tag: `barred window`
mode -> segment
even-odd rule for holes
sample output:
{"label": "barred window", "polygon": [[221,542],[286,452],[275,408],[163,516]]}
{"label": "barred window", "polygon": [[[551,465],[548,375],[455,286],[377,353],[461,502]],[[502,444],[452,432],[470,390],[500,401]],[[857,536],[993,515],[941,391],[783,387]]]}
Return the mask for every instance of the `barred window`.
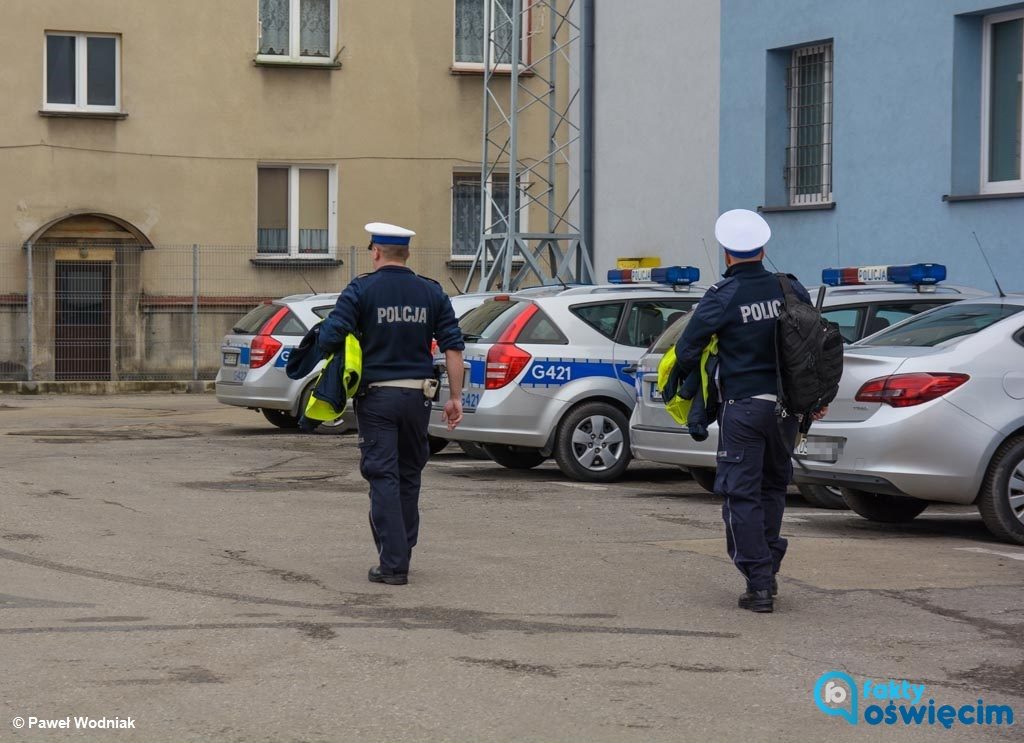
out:
{"label": "barred window", "polygon": [[787,77],[789,112],[789,144],[787,152],[786,182],[790,204],[795,206],[828,203],[832,201],[832,81],[833,47],[831,43],[803,47],[793,50]]}

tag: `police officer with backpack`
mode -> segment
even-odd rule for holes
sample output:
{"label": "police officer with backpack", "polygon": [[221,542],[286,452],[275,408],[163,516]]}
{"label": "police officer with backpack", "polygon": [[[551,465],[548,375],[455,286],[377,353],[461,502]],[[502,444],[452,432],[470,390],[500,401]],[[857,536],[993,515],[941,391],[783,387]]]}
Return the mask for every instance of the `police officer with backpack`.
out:
{"label": "police officer with backpack", "polygon": [[370,526],[378,554],[378,564],[371,567],[367,576],[371,582],[403,586],[407,584],[412,549],[417,544],[419,529],[418,503],[422,471],[429,457],[427,428],[437,383],[433,373],[432,338],[445,355],[451,393],[442,413],[450,431],[462,420],[461,392],[464,373],[462,353],[465,345],[450,300],[436,281],[419,276],[406,266],[412,231],[389,224],[371,223],[364,227],[372,235],[369,247],[375,271],[355,278],[340,295],[336,305],[320,327],[319,346],[327,353],[341,350],[349,333],[355,333],[362,348],[362,378],[354,403],[358,423],[361,473],[370,485]]}
{"label": "police officer with backpack", "polygon": [[[787,549],[787,540],[780,535],[787,488],[792,478],[791,458],[799,424],[796,416],[784,414],[779,404],[780,387],[776,351],[776,324],[787,303],[781,279],[789,281],[796,300],[812,304],[807,292],[794,277],[779,277],[763,267],[764,247],[771,235],[770,227],[758,213],[739,209],[723,213],[716,222],[715,236],[724,249],[727,268],[723,280],[712,286],[696,307],[675,348],[678,378],[685,379],[697,365],[712,336],[716,336],[719,356],[718,377],[721,400],[715,493],[722,496],[728,554],[746,580],[746,590],[739,598],[739,607],[756,612],[772,612],[777,588],[776,575]],[[814,419],[824,416],[827,407],[809,412]]]}

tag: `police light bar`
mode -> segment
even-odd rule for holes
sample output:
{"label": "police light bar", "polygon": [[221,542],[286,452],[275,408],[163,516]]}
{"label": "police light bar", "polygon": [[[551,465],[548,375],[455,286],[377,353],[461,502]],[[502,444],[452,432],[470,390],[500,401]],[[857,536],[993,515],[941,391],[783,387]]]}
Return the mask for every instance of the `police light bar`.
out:
{"label": "police light bar", "polygon": [[822,283],[831,286],[841,286],[871,284],[884,282],[901,284],[926,285],[934,285],[946,279],[946,266],[929,262],[910,265],[896,266],[874,266],[852,267],[834,269],[830,268],[822,271]]}
{"label": "police light bar", "polygon": [[690,285],[700,280],[700,269],[692,266],[673,266],[669,267],[618,269],[608,270],[607,279],[609,283],[614,284],[656,283],[670,285]]}

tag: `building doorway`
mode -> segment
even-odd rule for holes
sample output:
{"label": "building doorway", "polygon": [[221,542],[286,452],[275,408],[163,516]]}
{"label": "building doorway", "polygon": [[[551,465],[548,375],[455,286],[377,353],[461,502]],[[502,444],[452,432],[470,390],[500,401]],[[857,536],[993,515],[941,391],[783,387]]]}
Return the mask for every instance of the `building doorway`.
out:
{"label": "building doorway", "polygon": [[85,261],[59,261],[55,262],[55,318],[54,359],[56,380],[111,380],[111,262]]}

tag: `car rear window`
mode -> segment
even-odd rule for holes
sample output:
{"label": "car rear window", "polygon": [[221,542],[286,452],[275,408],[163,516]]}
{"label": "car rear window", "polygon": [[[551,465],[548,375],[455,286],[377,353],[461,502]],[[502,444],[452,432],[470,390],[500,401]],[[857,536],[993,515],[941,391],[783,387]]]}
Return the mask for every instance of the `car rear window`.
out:
{"label": "car rear window", "polygon": [[524,301],[496,300],[492,299],[485,302],[462,317],[459,322],[465,341],[469,342],[490,343],[496,342],[502,333],[515,318],[528,307],[532,304]]}
{"label": "car rear window", "polygon": [[256,335],[267,321],[281,309],[279,305],[269,304],[262,304],[253,309],[236,322],[232,330],[233,333],[243,335]]}
{"label": "car rear window", "polygon": [[998,322],[1021,312],[1024,306],[1005,304],[973,304],[958,302],[913,317],[903,323],[860,342],[855,346],[878,347],[896,346],[929,347],[936,346],[958,338],[974,334]]}

